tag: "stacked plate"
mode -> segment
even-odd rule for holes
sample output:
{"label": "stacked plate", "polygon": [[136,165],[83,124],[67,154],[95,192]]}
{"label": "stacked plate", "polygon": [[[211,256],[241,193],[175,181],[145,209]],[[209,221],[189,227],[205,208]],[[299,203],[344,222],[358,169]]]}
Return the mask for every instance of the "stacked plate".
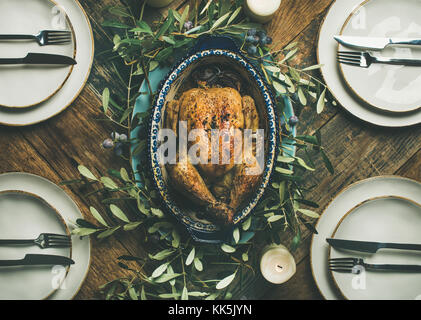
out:
{"label": "stacked plate", "polygon": [[[336,0],[331,6],[320,30],[318,46],[318,62],[323,65],[321,71],[328,88],[340,104],[353,115],[365,121],[376,125],[388,127],[403,127],[421,123],[421,67],[396,65],[373,64],[368,68],[338,64],[337,59],[338,51],[350,51],[336,42],[334,36],[338,35],[358,37],[389,38],[410,38],[421,39],[421,25],[418,20],[421,13],[421,3],[417,0],[405,0],[401,1],[387,0]],[[383,50],[370,53],[375,57],[382,58],[421,59],[421,47],[388,46]]]}
{"label": "stacked plate", "polygon": [[[77,219],[83,218],[76,204],[60,187],[41,177],[25,173],[8,173],[0,175],[0,239],[35,239],[42,233],[51,233],[64,235],[69,234]],[[0,300],[32,300],[47,299],[63,300],[72,299],[78,292],[88,272],[90,263],[90,242],[89,237],[82,238],[72,236],[70,247],[55,247],[42,249],[34,245],[0,245],[0,260],[21,260],[28,254],[52,255],[71,258],[75,263],[67,268],[59,265],[53,266],[20,266],[0,267]]]}
{"label": "stacked plate", "polygon": [[42,30],[64,30],[71,31],[73,41],[65,44],[40,46],[34,41],[0,41],[0,58],[23,58],[30,52],[61,55],[74,58],[78,64],[72,66],[51,67],[31,65],[0,65],[0,124],[15,126],[21,126],[34,124],[50,118],[62,111],[73,102],[85,84],[89,75],[94,55],[93,37],[91,28],[88,18],[77,0],[1,0],[0,5],[0,34],[29,34],[36,35]]}

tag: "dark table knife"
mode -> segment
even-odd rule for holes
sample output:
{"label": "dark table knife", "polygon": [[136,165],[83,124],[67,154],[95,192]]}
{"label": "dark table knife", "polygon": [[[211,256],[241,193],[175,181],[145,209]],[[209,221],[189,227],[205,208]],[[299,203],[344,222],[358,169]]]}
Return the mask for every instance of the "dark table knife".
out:
{"label": "dark table knife", "polygon": [[13,266],[23,266],[32,265],[36,266],[47,265],[71,265],[75,263],[72,259],[62,256],[51,255],[31,254],[27,254],[24,259],[18,260],[0,260],[0,267]]}
{"label": "dark table knife", "polygon": [[67,56],[51,54],[35,53],[28,53],[26,57],[22,58],[0,58],[0,65],[26,64],[38,65],[42,64],[47,65],[74,65],[78,63],[72,58]]}
{"label": "dark table knife", "polygon": [[332,239],[328,238],[326,240],[332,247],[346,249],[354,251],[362,252],[375,253],[380,249],[395,249],[406,250],[421,251],[421,244],[411,244],[389,243],[374,242],[360,241],[346,240],[336,239]]}

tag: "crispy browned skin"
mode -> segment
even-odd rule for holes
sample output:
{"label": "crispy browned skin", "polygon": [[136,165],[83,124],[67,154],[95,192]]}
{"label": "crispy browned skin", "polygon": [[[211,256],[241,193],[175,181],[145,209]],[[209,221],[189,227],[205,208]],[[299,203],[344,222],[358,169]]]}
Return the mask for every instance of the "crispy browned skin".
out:
{"label": "crispy browned skin", "polygon": [[[223,144],[221,136],[219,140],[219,148],[220,154],[226,151],[230,152],[229,164],[222,164],[222,157],[219,164],[211,164],[212,157],[210,144],[207,155],[209,164],[198,164],[197,168],[191,164],[189,160],[172,165],[167,166],[173,185],[187,197],[199,205],[206,208],[209,214],[209,219],[225,225],[232,223],[235,211],[252,192],[259,181],[260,175],[248,175],[244,172],[251,165],[245,163],[238,165],[234,164],[235,151],[242,151],[238,149],[234,150],[235,139],[242,139],[241,130],[239,135],[234,135],[227,144]],[[197,88],[186,91],[178,100],[170,101],[167,105],[166,127],[177,132],[179,121],[186,121],[188,134],[193,129],[204,129],[207,133],[208,141],[211,141],[211,129],[223,130],[244,129],[251,129],[255,130],[259,128],[259,117],[253,99],[248,96],[242,97],[237,90],[230,88],[221,88],[201,89]],[[198,139],[189,145],[201,144]]]}

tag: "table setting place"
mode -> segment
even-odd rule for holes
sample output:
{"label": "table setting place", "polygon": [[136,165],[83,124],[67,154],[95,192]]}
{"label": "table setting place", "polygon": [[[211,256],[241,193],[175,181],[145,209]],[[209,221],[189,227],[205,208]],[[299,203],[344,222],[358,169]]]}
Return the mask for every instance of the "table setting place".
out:
{"label": "table setting place", "polygon": [[[412,300],[421,298],[419,285],[421,281],[421,237],[418,231],[421,223],[421,200],[420,196],[421,186],[419,182],[397,176],[379,176],[360,181],[349,186],[340,192],[327,207],[316,225],[319,234],[313,236],[311,248],[311,266],[316,285],[325,299],[375,300]],[[413,0],[397,1],[381,0],[355,0],[345,1],[337,0],[331,5],[319,32],[318,49],[318,62],[322,64],[321,72],[332,94],[347,111],[366,122],[385,127],[403,127],[421,123],[420,101],[421,95],[418,82],[421,78],[421,26],[417,22],[417,16],[421,11],[420,2]]]}
{"label": "table setting place", "polygon": [[[399,159],[400,166],[388,171],[370,159],[370,174],[346,170],[368,159],[341,159],[351,140],[368,131],[367,139],[377,138],[377,130],[388,135],[391,128],[416,128],[421,122],[421,0],[332,0],[318,31],[315,65],[300,66],[308,61],[300,55],[298,42],[282,42],[282,49],[275,49],[280,37],[277,22],[286,20],[284,8],[297,9],[293,1],[269,0],[145,0],[133,5],[108,3],[99,14],[93,0],[86,0],[87,14],[78,0],[0,0],[0,125],[15,127],[29,126],[46,121],[71,106],[87,83],[94,60],[94,37],[90,19],[98,15],[102,21],[92,25],[105,33],[110,45],[102,54],[113,67],[100,65],[94,77],[108,77],[97,105],[103,118],[98,118],[98,110],[62,114],[74,124],[90,119],[109,121],[104,128],[97,127],[100,121],[86,125],[94,137],[100,137],[96,151],[87,152],[89,144],[76,143],[72,151],[68,141],[53,147],[41,134],[23,150],[37,151],[25,159],[45,161],[47,166],[37,164],[34,170],[50,172],[56,179],[1,167],[0,179],[0,300],[71,300],[79,294],[92,298],[93,290],[106,300],[189,299],[253,299],[262,297],[266,289],[287,290],[304,277],[296,277],[309,253],[314,290],[327,300],[421,300],[421,182],[405,177],[400,169],[412,161]],[[329,125],[343,127],[340,121],[352,122],[337,147],[323,144],[327,141],[334,145]],[[312,127],[314,118],[325,111],[325,123]],[[340,107],[358,121],[350,121],[332,108]],[[111,237],[115,237],[115,249],[101,245]],[[73,142],[86,131],[71,130]],[[92,102],[85,97],[74,104]],[[104,79],[95,79],[91,84],[105,83]],[[223,155],[214,159],[214,148]],[[26,130],[18,133],[29,141]],[[326,201],[324,208],[314,200]]]}
{"label": "table setting place", "polygon": [[9,126],[22,126],[35,124],[48,119],[59,113],[69,106],[78,95],[85,84],[92,64],[93,54],[93,42],[92,31],[86,15],[81,6],[76,1],[62,0],[57,1],[43,0],[25,0],[21,1],[3,0],[0,4],[0,68],[2,75],[0,79],[0,123]]}

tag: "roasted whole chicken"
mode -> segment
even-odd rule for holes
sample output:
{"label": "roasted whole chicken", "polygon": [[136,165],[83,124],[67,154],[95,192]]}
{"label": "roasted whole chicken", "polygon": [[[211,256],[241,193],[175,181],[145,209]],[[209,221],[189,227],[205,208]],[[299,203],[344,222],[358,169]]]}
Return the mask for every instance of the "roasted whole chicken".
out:
{"label": "roasted whole chicken", "polygon": [[[177,163],[166,166],[171,183],[176,191],[180,192],[188,199],[203,209],[206,214],[205,218],[215,223],[227,226],[233,223],[234,214],[251,194],[259,183],[263,170],[258,170],[260,174],[252,175],[245,170],[258,165],[257,161],[243,159],[245,154],[254,155],[256,145],[252,145],[253,150],[244,151],[243,134],[244,129],[250,129],[254,131],[259,129],[259,116],[253,99],[249,96],[241,96],[238,90],[232,87],[209,87],[188,89],[178,99],[167,102],[165,124],[166,128],[172,129],[175,133],[179,134],[179,127],[183,122],[188,134],[196,129],[203,129],[204,137],[197,137],[196,141],[187,142],[188,147],[195,146],[200,149],[200,159],[205,160],[194,165],[190,155],[185,159],[181,159],[181,155],[177,153]],[[218,162],[212,161],[212,146],[210,142],[215,129],[232,133],[226,138],[220,136],[217,140],[216,148],[219,152]],[[240,148],[235,147],[236,143],[240,143]]]}

